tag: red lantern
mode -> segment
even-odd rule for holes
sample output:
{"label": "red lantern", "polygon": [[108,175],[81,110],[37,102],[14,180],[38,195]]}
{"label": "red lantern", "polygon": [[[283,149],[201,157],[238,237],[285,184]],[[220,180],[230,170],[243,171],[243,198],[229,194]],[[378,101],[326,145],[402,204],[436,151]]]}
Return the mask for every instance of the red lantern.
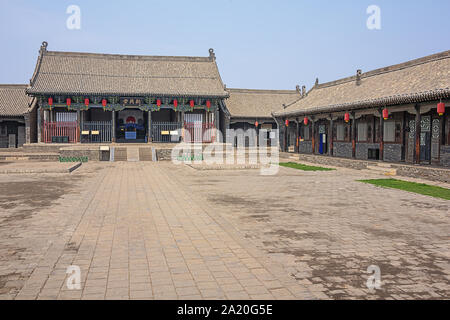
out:
{"label": "red lantern", "polygon": [[68,107],[72,106],[71,105],[71,98],[67,98],[66,101]]}
{"label": "red lantern", "polygon": [[103,98],[102,103],[103,108],[105,108],[107,104],[107,100],[105,98],[104,100]]}
{"label": "red lantern", "polygon": [[161,100],[159,99],[157,99],[157,106],[160,107],[161,105]]}
{"label": "red lantern", "polygon": [[344,120],[347,124],[350,120],[350,114],[349,113],[345,113]]}
{"label": "red lantern", "polygon": [[382,115],[384,120],[387,120],[389,117],[389,112],[387,108],[385,108],[384,110],[383,108]]}
{"label": "red lantern", "polygon": [[48,103],[51,108],[53,104],[53,99],[51,96],[48,100]]}
{"label": "red lantern", "polygon": [[190,100],[190,107],[193,108],[194,108],[195,105],[194,100]]}
{"label": "red lantern", "polygon": [[290,126],[289,125],[289,120],[287,119],[286,118],[285,123],[286,127]]}
{"label": "red lantern", "polygon": [[445,103],[439,102],[441,103],[438,103],[437,107],[437,111],[439,115],[440,116],[444,115],[445,111]]}
{"label": "red lantern", "polygon": [[304,125],[307,126],[308,125],[308,121],[309,121],[308,117],[305,117],[304,120]]}
{"label": "red lantern", "polygon": [[206,103],[207,108],[210,109],[211,105],[211,104],[210,100],[207,100]]}
{"label": "red lantern", "polygon": [[174,108],[177,108],[178,104],[178,102],[176,98],[173,102]]}
{"label": "red lantern", "polygon": [[84,101],[87,108],[89,105],[89,100],[87,97]]}
{"label": "red lantern", "polygon": [[258,128],[259,124],[257,120],[255,123],[255,127]]}

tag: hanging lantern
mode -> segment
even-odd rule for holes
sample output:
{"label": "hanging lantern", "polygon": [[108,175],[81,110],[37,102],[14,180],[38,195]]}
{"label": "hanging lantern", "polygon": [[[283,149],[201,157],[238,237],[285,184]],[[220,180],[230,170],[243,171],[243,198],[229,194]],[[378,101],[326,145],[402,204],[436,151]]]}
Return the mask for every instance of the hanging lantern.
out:
{"label": "hanging lantern", "polygon": [[51,108],[53,104],[53,99],[51,96],[48,100],[48,104]]}
{"label": "hanging lantern", "polygon": [[255,123],[255,127],[258,128],[259,124],[257,120]]}
{"label": "hanging lantern", "polygon": [[178,101],[176,98],[173,102],[174,108],[176,109],[178,105]]}
{"label": "hanging lantern", "polygon": [[158,109],[161,105],[161,100],[159,99],[157,99],[157,103],[156,103],[158,107]]}
{"label": "hanging lantern", "polygon": [[102,101],[103,110],[105,111],[107,103],[107,101],[108,100],[104,99]]}
{"label": "hanging lantern", "polygon": [[308,125],[308,121],[309,121],[308,117],[305,117],[304,120],[304,125],[307,126]]}
{"label": "hanging lantern", "polygon": [[193,108],[194,108],[195,104],[194,100],[190,100],[190,107]]}
{"label": "hanging lantern", "polygon": [[345,113],[344,118],[344,120],[347,124],[350,120],[350,114],[349,113]]}
{"label": "hanging lantern", "polygon": [[289,125],[289,120],[287,119],[286,118],[285,123],[286,127],[290,126]]}
{"label": "hanging lantern", "polygon": [[83,101],[85,102],[85,106],[88,107],[89,105],[89,99],[87,98]]}
{"label": "hanging lantern", "polygon": [[383,108],[382,115],[384,120],[387,120],[389,117],[389,112],[387,108],[385,108],[384,110]]}
{"label": "hanging lantern", "polygon": [[71,105],[71,98],[67,98],[66,101],[67,106],[70,107]]}
{"label": "hanging lantern", "polygon": [[438,103],[437,107],[437,111],[439,115],[440,116],[444,115],[445,111],[445,103],[439,102],[441,103]]}
{"label": "hanging lantern", "polygon": [[206,103],[207,108],[210,109],[211,105],[211,101],[209,100],[207,100]]}

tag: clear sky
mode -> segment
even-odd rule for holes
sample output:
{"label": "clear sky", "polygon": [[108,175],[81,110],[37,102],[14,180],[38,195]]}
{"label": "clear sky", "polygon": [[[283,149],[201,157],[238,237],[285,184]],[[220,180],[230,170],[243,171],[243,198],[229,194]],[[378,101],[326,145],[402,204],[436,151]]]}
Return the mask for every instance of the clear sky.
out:
{"label": "clear sky", "polygon": [[[397,63],[450,49],[450,0],[314,0],[239,0],[143,1],[63,0],[0,0],[0,43],[0,83],[28,83],[33,73],[40,45],[44,40],[49,42],[48,50],[153,55],[208,56],[208,49],[214,47],[221,75],[228,88],[294,89],[296,84],[305,85],[310,88],[318,76],[321,83],[352,75],[360,68],[365,71]],[[65,12],[69,5],[78,5],[81,10],[81,30],[70,30],[65,26],[69,15]],[[366,12],[368,5],[377,5],[381,10],[381,30],[369,30],[365,24],[369,16]]]}

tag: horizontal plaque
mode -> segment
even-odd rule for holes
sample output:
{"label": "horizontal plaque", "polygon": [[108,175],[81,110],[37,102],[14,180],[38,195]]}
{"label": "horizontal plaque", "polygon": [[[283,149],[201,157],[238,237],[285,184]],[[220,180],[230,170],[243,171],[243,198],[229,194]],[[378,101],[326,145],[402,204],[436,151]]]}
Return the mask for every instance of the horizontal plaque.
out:
{"label": "horizontal plaque", "polygon": [[99,135],[99,131],[92,131],[91,134],[94,135]]}
{"label": "horizontal plaque", "polygon": [[168,131],[161,131],[161,135],[170,135],[170,132]]}

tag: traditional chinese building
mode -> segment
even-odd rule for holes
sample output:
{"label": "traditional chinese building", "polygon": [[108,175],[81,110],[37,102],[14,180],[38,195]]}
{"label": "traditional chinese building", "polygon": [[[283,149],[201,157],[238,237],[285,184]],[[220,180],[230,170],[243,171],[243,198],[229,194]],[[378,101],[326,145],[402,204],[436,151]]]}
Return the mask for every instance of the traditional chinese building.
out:
{"label": "traditional chinese building", "polygon": [[14,148],[19,147],[26,143],[36,142],[36,100],[26,95],[25,91],[27,86],[25,85],[0,85],[0,148]]}
{"label": "traditional chinese building", "polygon": [[230,118],[227,124],[230,129],[234,129],[236,134],[233,138],[226,136],[227,143],[237,144],[237,135],[244,135],[245,143],[248,146],[256,146],[258,143],[257,135],[260,129],[266,130],[268,135],[274,130],[278,129],[278,125],[272,113],[283,110],[283,106],[294,102],[300,99],[301,93],[299,86],[294,90],[263,90],[241,89],[227,89],[229,96],[225,103],[230,114]]}
{"label": "traditional chinese building", "polygon": [[211,142],[216,140],[216,130],[223,130],[224,124],[219,120],[224,119],[225,108],[224,101],[228,96],[220,77],[213,49],[209,49],[209,57],[138,56],[47,51],[47,42],[43,42],[34,73],[26,92],[37,99],[39,107],[37,117],[38,141],[46,143],[133,142],[177,142],[188,139],[192,142]]}
{"label": "traditional chinese building", "polygon": [[412,61],[367,72],[357,71],[354,76],[322,84],[317,79],[313,88],[303,95],[301,99],[288,105],[285,109],[274,113],[275,117],[282,123],[280,136],[281,148],[286,151],[335,157],[381,160],[387,161],[450,166],[450,50]]}

